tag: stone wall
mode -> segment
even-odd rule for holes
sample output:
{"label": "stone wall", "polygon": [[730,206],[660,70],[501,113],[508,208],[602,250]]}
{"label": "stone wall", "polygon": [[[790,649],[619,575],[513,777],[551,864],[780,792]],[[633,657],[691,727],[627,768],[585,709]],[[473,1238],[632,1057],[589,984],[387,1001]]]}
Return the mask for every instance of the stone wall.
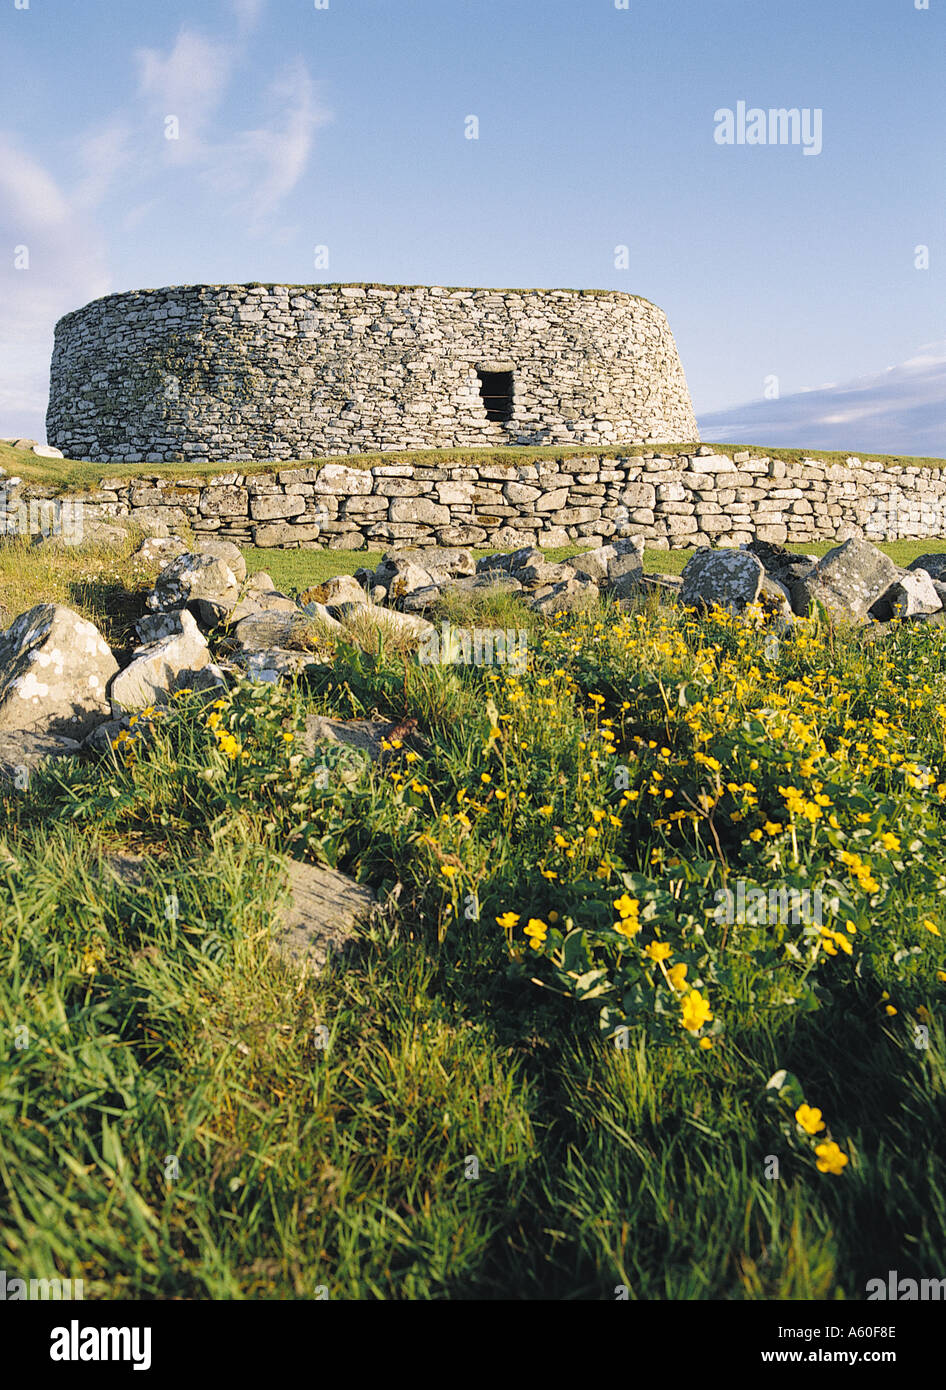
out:
{"label": "stone wall", "polygon": [[[68,314],[56,325],[47,426],[48,441],[73,459],[108,462],[284,460],[391,449],[565,444],[602,445],[699,441],[699,436],[675,343],[662,311],[645,300],[619,292],[454,290],[435,286],[184,286],[111,295]],[[478,372],[512,372],[509,420],[488,419]]]}
{"label": "stone wall", "polygon": [[[811,457],[795,464],[744,451],[722,455],[705,446],[689,454],[610,457],[592,453],[518,464],[476,461],[425,465],[397,463],[361,468],[334,463],[247,475],[238,471],[211,477],[104,479],[100,489],[81,498],[87,517],[136,516],[143,522],[161,521],[257,546],[360,549],[432,544],[515,547],[529,543],[550,546],[637,533],[656,548],[741,544],[756,538],[792,544],[862,535],[871,540],[946,536],[946,479],[939,473],[912,466],[848,459],[843,465]],[[8,525],[51,492],[7,484]]]}

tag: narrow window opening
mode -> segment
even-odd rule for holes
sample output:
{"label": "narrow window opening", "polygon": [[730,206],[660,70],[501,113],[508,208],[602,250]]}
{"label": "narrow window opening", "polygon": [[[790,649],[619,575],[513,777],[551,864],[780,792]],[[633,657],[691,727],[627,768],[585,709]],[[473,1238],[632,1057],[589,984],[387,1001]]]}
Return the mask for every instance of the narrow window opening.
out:
{"label": "narrow window opening", "polygon": [[488,420],[503,423],[509,422],[512,418],[513,398],[513,373],[509,371],[478,371],[480,391]]}

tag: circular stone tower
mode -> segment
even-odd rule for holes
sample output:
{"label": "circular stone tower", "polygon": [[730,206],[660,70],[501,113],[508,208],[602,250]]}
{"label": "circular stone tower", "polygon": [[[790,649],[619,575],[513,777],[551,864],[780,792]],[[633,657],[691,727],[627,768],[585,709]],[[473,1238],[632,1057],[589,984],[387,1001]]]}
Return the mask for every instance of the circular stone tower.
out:
{"label": "circular stone tower", "polygon": [[200,285],[108,295],[64,316],[56,326],[47,425],[48,440],[71,458],[104,462],[281,460],[384,450],[525,445],[609,445],[698,441],[698,434],[682,367],[665,315],[649,301],[617,291],[455,289],[441,287],[364,285]]}

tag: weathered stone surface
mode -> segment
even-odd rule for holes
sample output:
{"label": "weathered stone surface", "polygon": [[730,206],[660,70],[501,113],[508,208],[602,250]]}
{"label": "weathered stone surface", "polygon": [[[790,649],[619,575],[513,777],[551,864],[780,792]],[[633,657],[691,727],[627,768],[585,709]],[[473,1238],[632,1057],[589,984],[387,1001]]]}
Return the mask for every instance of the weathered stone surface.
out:
{"label": "weathered stone surface", "polygon": [[620,539],[591,551],[578,555],[568,562],[578,575],[587,577],[599,585],[603,592],[610,593],[620,598],[629,596],[639,587],[643,572],[643,541],[638,537]]}
{"label": "weathered stone surface", "polygon": [[541,591],[532,601],[532,607],[537,611],[547,616],[564,611],[578,611],[597,601],[600,596],[598,588],[592,581],[577,576],[563,582],[555,584],[546,592]]}
{"label": "weathered stone surface", "polygon": [[755,556],[742,551],[702,549],[693,556],[683,571],[683,581],[680,593],[681,601],[686,607],[704,608],[716,605],[731,612],[741,613],[748,604],[757,602],[762,587],[764,571],[761,561]]}
{"label": "weathered stone surface", "polygon": [[900,577],[900,570],[886,555],[868,542],[857,539],[850,539],[829,552],[814,565],[806,577],[794,586],[792,593],[793,610],[805,616],[811,603],[820,603],[831,617],[849,621],[862,621],[867,618],[869,609]]}
{"label": "weathered stone surface", "polygon": [[188,551],[187,545],[178,537],[158,538],[147,537],[143,542],[136,554],[146,563],[160,562],[164,565]]}
{"label": "weathered stone surface", "polygon": [[913,572],[921,569],[926,571],[934,580],[943,581],[946,577],[946,552],[941,553],[928,553],[918,556],[908,567],[908,571]]}
{"label": "weathered stone surface", "polygon": [[274,647],[259,650],[242,649],[234,654],[233,661],[246,675],[248,679],[270,683],[300,675],[310,668],[325,663],[317,653],[283,649]]}
{"label": "weathered stone surface", "polygon": [[42,603],[18,617],[5,632],[0,633],[0,731],[23,729],[80,738],[109,713],[107,687],[119,665],[96,627],[65,606]]}
{"label": "weathered stone surface", "polygon": [[336,870],[290,860],[287,865],[290,894],[290,905],[279,913],[273,927],[273,950],[287,962],[320,973],[336,961],[359,935],[359,927],[369,915],[375,901],[373,891]]}
{"label": "weathered stone surface", "polygon": [[247,651],[263,651],[270,648],[285,648],[300,644],[307,640],[311,626],[310,616],[298,609],[288,612],[272,611],[253,614],[243,618],[232,627],[231,636],[238,646]]}
{"label": "weathered stone surface", "polygon": [[323,537],[322,526],[318,524],[275,522],[255,526],[254,543],[257,547],[278,547],[298,545],[314,542]]}
{"label": "weathered stone surface", "polygon": [[349,628],[353,625],[369,624],[399,637],[419,637],[432,630],[433,625],[422,618],[390,609],[372,605],[346,603],[335,608],[336,615],[344,626]]}
{"label": "weathered stone surface", "polygon": [[238,584],[242,584],[247,578],[247,568],[245,559],[239,548],[231,542],[214,537],[204,537],[198,539],[195,543],[194,549],[195,553],[212,556],[222,560],[232,573]]}
{"label": "weathered stone surface", "polygon": [[370,598],[356,579],[350,575],[339,575],[331,578],[306,590],[301,596],[302,605],[314,602],[326,607],[331,607],[344,603],[368,604]]}
{"label": "weathered stone surface", "polygon": [[135,630],[142,644],[152,643],[170,636],[184,635],[185,630],[185,620],[191,616],[186,609],[181,609],[144,615],[136,621]]}
{"label": "weathered stone surface", "polygon": [[[891,618],[903,619],[932,614],[938,611],[943,607],[940,595],[932,578],[924,567],[905,574],[885,593],[879,602],[889,606]],[[871,616],[881,616],[876,613],[877,604],[871,610]]]}
{"label": "weathered stone surface", "polygon": [[31,774],[48,760],[71,756],[79,752],[81,748],[80,741],[43,732],[24,730],[14,730],[0,733],[0,779],[10,780],[23,791],[27,788]]}
{"label": "weathered stone surface", "polygon": [[189,601],[204,598],[218,600],[228,595],[237,596],[239,586],[232,570],[224,561],[213,555],[202,555],[188,552],[179,556],[163,569],[146,601],[147,607],[153,612],[184,608]]}
{"label": "weathered stone surface", "polygon": [[180,685],[190,684],[190,677],[210,662],[207,641],[200,632],[192,614],[185,609],[178,614],[182,632],[163,637],[137,649],[130,664],[115,676],[109,688],[112,714],[117,717],[124,713],[167,702],[170,692]]}

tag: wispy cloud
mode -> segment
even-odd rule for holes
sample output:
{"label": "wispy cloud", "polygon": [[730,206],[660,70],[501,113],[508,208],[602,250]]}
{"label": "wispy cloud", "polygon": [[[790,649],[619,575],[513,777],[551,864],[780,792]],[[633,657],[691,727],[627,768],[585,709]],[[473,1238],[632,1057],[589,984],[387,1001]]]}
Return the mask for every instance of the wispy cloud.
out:
{"label": "wispy cloud", "polygon": [[[4,305],[0,333],[0,429],[42,436],[53,325],[63,313],[113,289],[108,270],[110,237],[125,236],[166,210],[168,197],[191,202],[205,198],[204,229],[220,217],[255,238],[266,235],[277,245],[291,234],[283,216],[284,205],[306,173],[317,129],[332,119],[302,58],[293,59],[267,84],[260,85],[253,59],[252,35],[265,12],[266,0],[230,0],[232,20],[226,32],[216,33],[185,23],[166,47],[142,47],[128,53],[134,97],[72,134],[70,175],[56,177],[23,139],[0,131],[0,244],[28,249],[30,269],[15,270],[10,259],[0,269],[0,292]],[[180,140],[163,139],[167,116],[179,119]]]}
{"label": "wispy cloud", "polygon": [[753,401],[727,410],[700,415],[701,435],[716,442],[748,443],[787,447],[800,447],[938,457],[946,457],[946,340],[921,346],[907,361],[875,374],[836,385],[790,394],[776,400]]}
{"label": "wispy cloud", "polygon": [[19,258],[28,268],[16,269],[12,259],[4,258],[0,286],[5,311],[0,319],[0,414],[5,430],[22,430],[42,439],[53,326],[62,314],[80,303],[109,291],[105,246],[94,225],[77,208],[69,191],[60,186],[51,174],[8,135],[0,133],[0,245],[23,248]]}
{"label": "wispy cloud", "polygon": [[331,120],[331,114],[319,100],[316,87],[302,61],[297,60],[288,66],[271,85],[267,94],[267,124],[239,133],[231,140],[208,151],[208,177],[215,191],[225,196],[229,193],[240,205],[241,213],[248,218],[248,231],[257,235],[268,229],[269,221],[283,201],[299,183],[307,166],[316,130]]}

